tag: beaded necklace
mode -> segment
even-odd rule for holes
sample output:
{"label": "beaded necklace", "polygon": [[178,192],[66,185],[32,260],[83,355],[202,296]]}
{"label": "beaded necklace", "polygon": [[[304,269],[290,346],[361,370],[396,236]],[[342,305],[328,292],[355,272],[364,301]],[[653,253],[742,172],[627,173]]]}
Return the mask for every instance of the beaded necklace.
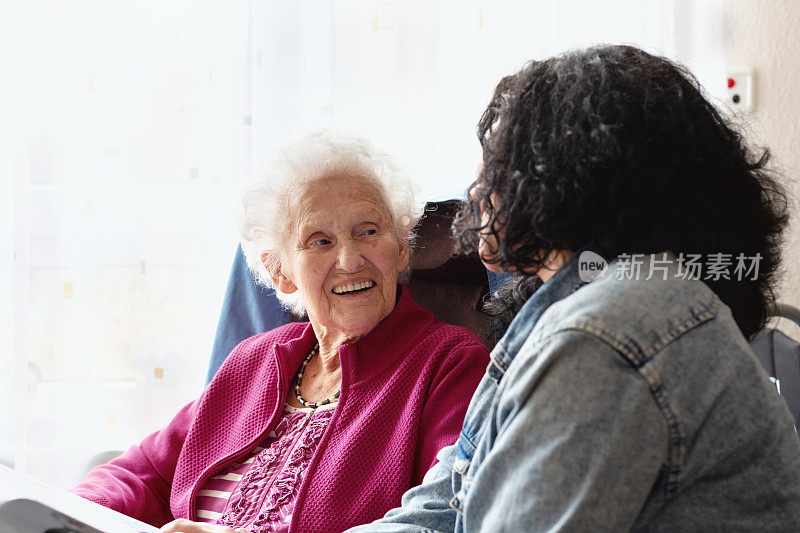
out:
{"label": "beaded necklace", "polygon": [[307,407],[314,409],[320,406],[329,404],[334,400],[339,398],[341,390],[338,391],[330,398],[325,399],[319,402],[308,402],[302,397],[300,391],[303,375],[307,365],[314,355],[319,352],[319,344],[317,343],[308,354],[301,365],[297,375],[297,384],[295,387],[295,394],[299,403]]}

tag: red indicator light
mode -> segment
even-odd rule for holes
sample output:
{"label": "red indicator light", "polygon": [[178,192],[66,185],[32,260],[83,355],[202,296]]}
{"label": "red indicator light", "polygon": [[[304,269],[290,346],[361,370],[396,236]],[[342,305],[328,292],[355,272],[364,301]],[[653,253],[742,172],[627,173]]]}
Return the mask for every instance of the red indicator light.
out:
{"label": "red indicator light", "polygon": [[727,80],[727,86],[728,88],[732,88],[736,85],[736,81],[734,78],[730,77]]}

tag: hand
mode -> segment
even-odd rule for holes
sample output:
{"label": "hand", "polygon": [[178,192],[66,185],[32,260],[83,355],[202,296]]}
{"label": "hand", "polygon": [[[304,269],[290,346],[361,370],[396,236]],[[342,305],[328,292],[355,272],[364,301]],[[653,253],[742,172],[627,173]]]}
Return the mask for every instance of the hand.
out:
{"label": "hand", "polygon": [[165,525],[160,529],[160,533],[250,533],[245,528],[233,528],[226,526],[199,522],[195,522],[185,519],[177,519]]}

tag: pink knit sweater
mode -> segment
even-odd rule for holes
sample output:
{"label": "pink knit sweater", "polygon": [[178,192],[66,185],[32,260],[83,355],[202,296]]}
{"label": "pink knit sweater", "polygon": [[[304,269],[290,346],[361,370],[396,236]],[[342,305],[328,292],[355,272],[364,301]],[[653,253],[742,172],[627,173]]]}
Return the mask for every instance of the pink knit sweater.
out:
{"label": "pink knit sweater", "polygon": [[[341,394],[337,407],[310,464],[295,505],[291,531],[314,532],[340,531],[378,518],[400,503],[401,495],[412,486],[420,483],[426,471],[435,463],[437,451],[457,440],[468,403],[488,364],[488,351],[472,331],[437,321],[432,314],[416,305],[401,285],[400,299],[391,314],[359,342],[339,347],[342,375]],[[234,349],[200,398],[183,407],[168,426],[150,435],[109,464],[96,468],[71,492],[159,527],[175,518],[195,518],[195,499],[200,486],[209,478],[256,447],[278,421],[295,371],[316,341],[309,323],[292,323],[245,340]]]}

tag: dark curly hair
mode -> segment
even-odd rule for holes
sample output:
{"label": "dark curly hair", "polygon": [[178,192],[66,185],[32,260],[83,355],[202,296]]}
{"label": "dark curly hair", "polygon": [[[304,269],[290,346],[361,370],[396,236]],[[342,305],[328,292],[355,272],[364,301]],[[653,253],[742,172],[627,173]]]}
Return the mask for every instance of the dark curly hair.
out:
{"label": "dark curly hair", "polygon": [[[518,72],[501,80],[477,127],[483,151],[483,167],[471,189],[473,195],[456,217],[454,227],[461,249],[474,249],[481,232],[492,232],[501,244],[486,261],[518,272],[539,270],[552,250],[577,250],[592,241],[608,258],[621,254],[670,252],[707,255],[717,253],[761,257],[756,280],[704,280],[729,307],[744,337],[751,337],[763,326],[774,297],[773,287],[779,267],[782,233],[788,221],[787,195],[767,166],[768,149],[757,155],[750,151],[741,135],[704,96],[698,81],[682,66],[630,46],[601,46],[569,52],[543,61],[531,61]],[[537,281],[519,274],[505,293],[517,307],[537,288]],[[490,218],[484,226],[477,215],[481,207]]]}

